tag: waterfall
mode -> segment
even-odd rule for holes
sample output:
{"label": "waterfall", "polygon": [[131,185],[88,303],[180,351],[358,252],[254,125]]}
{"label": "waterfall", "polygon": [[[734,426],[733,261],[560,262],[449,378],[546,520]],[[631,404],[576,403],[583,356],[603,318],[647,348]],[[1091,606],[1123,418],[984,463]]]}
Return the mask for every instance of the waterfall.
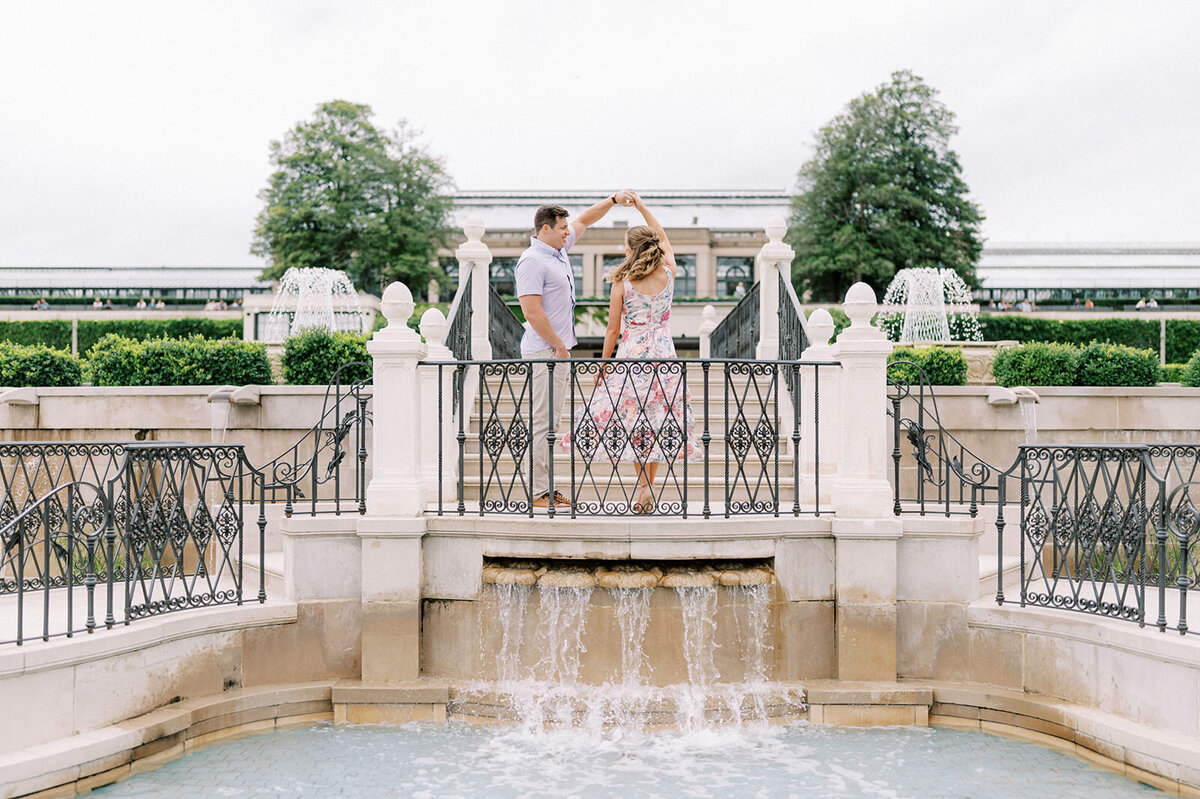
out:
{"label": "waterfall", "polygon": [[717,588],[709,586],[684,586],[675,589],[680,601],[682,612],[684,647],[689,683],[696,686],[706,686],[718,677],[713,657],[715,647],[716,611]]}
{"label": "waterfall", "polygon": [[621,637],[621,681],[627,684],[637,684],[643,682],[641,671],[642,665],[645,659],[644,642],[650,619],[650,600],[653,589],[645,588],[636,589],[609,589],[616,602],[616,615]]}
{"label": "waterfall", "polygon": [[626,739],[666,725],[684,734],[707,734],[716,724],[740,727],[802,712],[803,698],[793,687],[770,682],[772,571],[767,564],[727,564],[661,567],[598,567],[589,585],[590,567],[518,562],[487,565],[480,613],[481,664],[494,681],[474,683],[451,700],[452,713],[516,720],[521,735],[537,736],[570,729],[608,740]]}

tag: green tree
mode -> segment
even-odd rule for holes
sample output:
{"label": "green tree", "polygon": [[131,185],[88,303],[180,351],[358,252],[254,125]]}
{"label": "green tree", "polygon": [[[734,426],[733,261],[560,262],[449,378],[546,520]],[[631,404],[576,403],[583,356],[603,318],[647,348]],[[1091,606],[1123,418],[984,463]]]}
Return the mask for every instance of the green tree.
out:
{"label": "green tree", "polygon": [[442,244],[450,206],[450,181],[440,160],[416,144],[414,134],[402,120],[395,131],[380,130],[373,124],[370,106],[335,100],[321,104],[312,118],[299,123],[282,138],[270,143],[270,160],[276,169],[259,195],[264,205],[257,218],[251,252],[270,259],[264,278],[280,277],[289,267],[324,267],[344,270],[358,288],[378,293],[393,280],[403,280],[416,291],[433,275],[436,252]]}
{"label": "green tree", "polygon": [[937,92],[908,70],[893,73],[890,81],[855,99],[816,135],[815,155],[799,171],[799,193],[793,202],[793,217],[789,240],[797,252],[794,280],[798,291],[821,301],[839,301],[852,283],[865,280],[880,297],[897,270],[908,267],[946,267],[954,269],[970,286],[976,285],[974,268],[982,249],[979,227],[984,216],[969,198],[956,153],[948,145],[956,130],[953,113],[937,99]]}

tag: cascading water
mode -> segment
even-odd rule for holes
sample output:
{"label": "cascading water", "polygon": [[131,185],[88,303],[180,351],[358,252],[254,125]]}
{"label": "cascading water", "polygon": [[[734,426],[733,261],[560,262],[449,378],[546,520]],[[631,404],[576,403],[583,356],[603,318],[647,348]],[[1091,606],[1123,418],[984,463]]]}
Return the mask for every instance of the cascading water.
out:
{"label": "cascading water", "polygon": [[[654,728],[669,727],[689,736],[729,724],[740,726],[800,712],[804,706],[798,692],[768,681],[770,646],[769,639],[772,572],[763,565],[651,569],[631,566],[595,569],[517,563],[485,566],[484,601],[480,604],[481,669],[495,679],[464,687],[451,702],[451,713],[467,717],[502,718],[516,722],[521,735],[543,736],[552,730],[575,730],[605,741],[641,735]],[[719,650],[726,661],[741,660],[741,667],[723,676],[713,656]],[[656,673],[655,656],[666,673],[668,684]]]}

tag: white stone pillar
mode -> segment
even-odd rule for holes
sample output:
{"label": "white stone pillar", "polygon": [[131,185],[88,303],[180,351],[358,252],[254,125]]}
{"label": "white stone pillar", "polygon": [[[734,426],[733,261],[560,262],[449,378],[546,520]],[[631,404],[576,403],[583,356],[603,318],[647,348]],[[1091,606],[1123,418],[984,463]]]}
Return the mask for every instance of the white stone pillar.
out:
{"label": "white stone pillar", "polygon": [[366,346],[373,360],[373,388],[372,477],[367,489],[367,507],[371,514],[418,517],[425,508],[425,492],[420,473],[422,414],[417,365],[428,349],[419,335],[406,325],[415,308],[411,293],[403,283],[394,282],[385,290],[381,305],[388,322],[387,326],[376,333]]}
{"label": "white stone pillar", "polygon": [[699,357],[702,359],[707,359],[711,357],[711,335],[717,326],[716,313],[714,306],[710,304],[706,304],[702,311],[702,319],[698,328],[699,344]]}
{"label": "white stone pillar", "polygon": [[841,419],[839,399],[840,366],[815,366],[815,363],[836,361],[831,341],[835,327],[830,313],[822,308],[814,311],[807,321],[810,344],[801,355],[800,384],[800,411],[801,437],[800,442],[801,502],[806,508],[816,502],[823,511],[831,510],[832,490],[837,474],[838,453],[841,443]]}
{"label": "white stone pillar", "polygon": [[893,345],[880,330],[869,324],[878,307],[872,288],[859,282],[849,289],[843,306],[852,324],[839,335],[834,352],[841,365],[838,402],[840,406],[838,474],[832,498],[836,515],[832,525],[835,544],[837,675],[840,680],[895,681],[897,674],[897,543],[902,533],[901,521],[892,514],[890,485],[887,480],[886,362]]}
{"label": "white stone pillar", "polygon": [[[457,447],[455,437],[452,389],[454,366],[428,366],[417,369],[421,387],[421,404],[425,420],[421,427],[421,471],[423,484],[430,502],[437,502],[440,467],[442,500],[447,503],[456,496]],[[422,314],[419,331],[425,340],[427,352],[424,360],[431,362],[450,362],[455,360],[453,354],[444,343],[448,330],[447,319],[438,308],[429,308]],[[437,417],[440,403],[442,417]]]}
{"label": "white stone pillar", "polygon": [[838,515],[878,518],[892,517],[891,487],[887,479],[887,466],[891,448],[888,443],[886,375],[887,359],[893,348],[883,331],[871,325],[870,321],[879,308],[870,285],[859,282],[848,290],[843,308],[851,320],[851,326],[842,331],[833,350],[836,358],[841,364],[840,401],[842,417],[839,474],[834,499]]}
{"label": "white stone pillar", "polygon": [[471,356],[473,360],[490,360],[492,356],[489,334],[490,316],[490,265],[492,258],[489,248],[481,241],[485,231],[481,218],[472,215],[465,223],[464,232],[468,240],[457,249],[455,254],[459,264],[459,276],[460,284],[471,276],[470,297],[472,310],[471,331]]}
{"label": "white stone pillar", "polygon": [[781,298],[779,288],[779,274],[790,275],[790,266],[794,253],[793,249],[782,240],[786,230],[786,221],[781,217],[775,217],[768,221],[765,229],[768,240],[757,255],[759,279],[760,329],[759,342],[756,349],[756,358],[760,360],[773,360],[779,358],[779,323]]}

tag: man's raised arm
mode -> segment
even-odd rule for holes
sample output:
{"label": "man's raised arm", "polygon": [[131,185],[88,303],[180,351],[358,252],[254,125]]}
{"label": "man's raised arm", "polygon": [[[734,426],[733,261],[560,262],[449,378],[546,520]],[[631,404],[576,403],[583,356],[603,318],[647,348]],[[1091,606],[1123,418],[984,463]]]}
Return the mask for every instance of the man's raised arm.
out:
{"label": "man's raised arm", "polygon": [[575,230],[576,237],[581,236],[586,229],[600,220],[617,204],[626,204],[632,201],[632,192],[628,190],[622,190],[594,204],[584,211],[576,218],[569,222]]}

